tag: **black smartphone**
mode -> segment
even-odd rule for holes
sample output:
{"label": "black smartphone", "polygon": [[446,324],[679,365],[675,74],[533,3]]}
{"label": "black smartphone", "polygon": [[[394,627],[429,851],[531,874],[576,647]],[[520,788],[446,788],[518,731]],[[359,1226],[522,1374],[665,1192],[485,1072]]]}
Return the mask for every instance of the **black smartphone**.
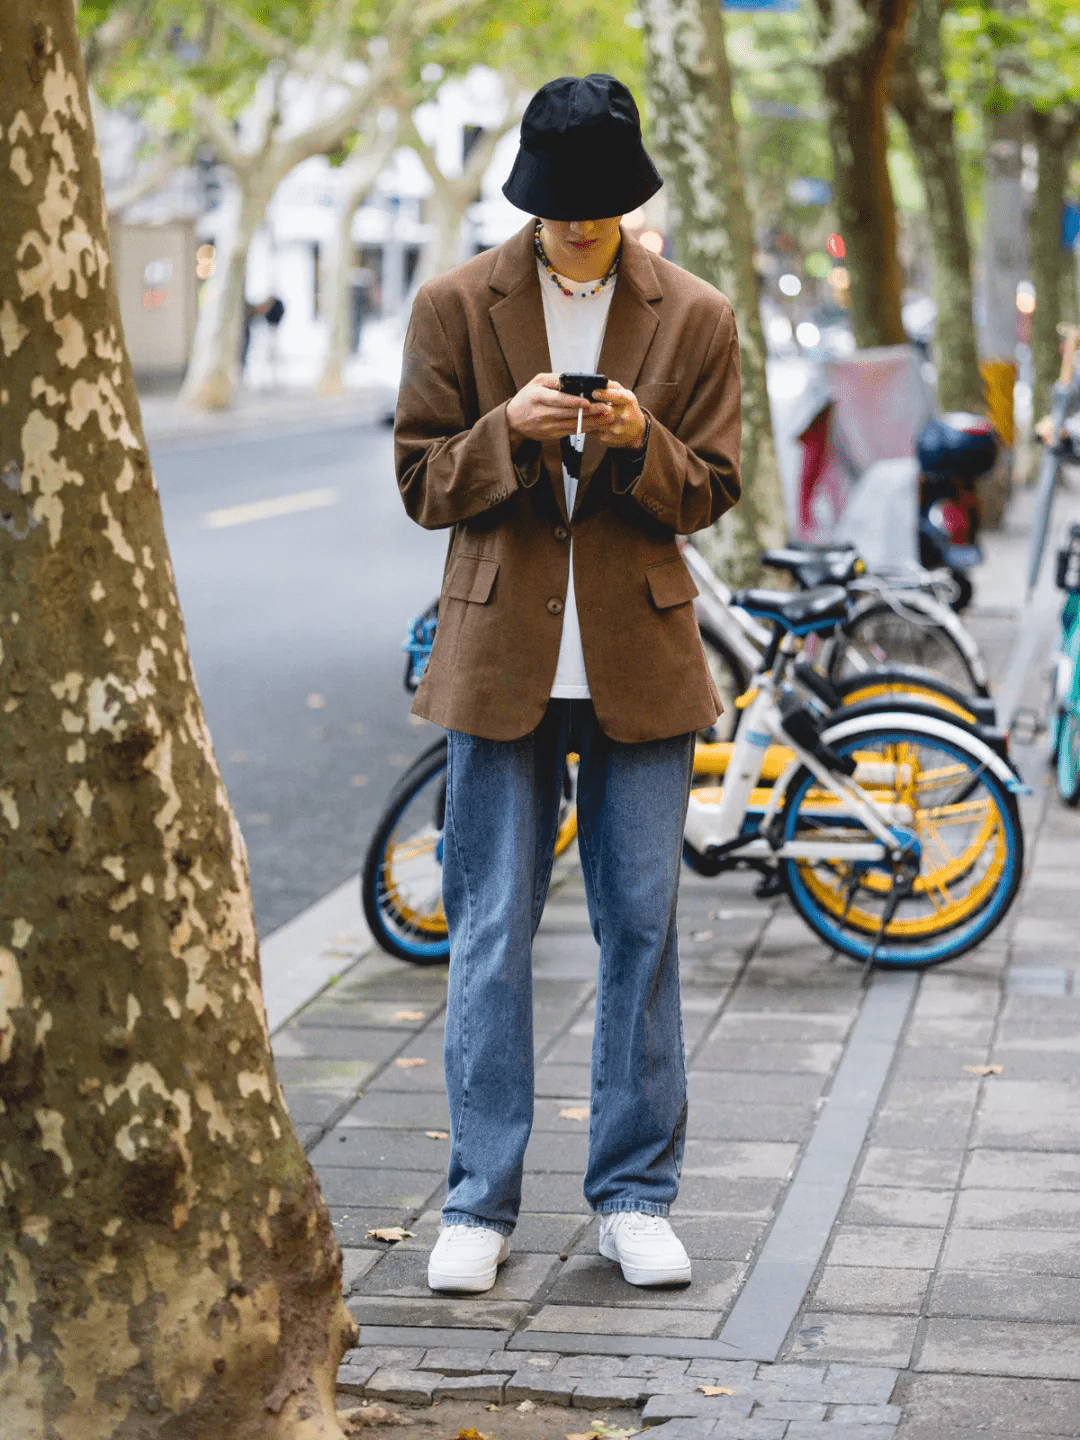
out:
{"label": "black smartphone", "polygon": [[582,397],[591,401],[594,390],[606,388],[608,383],[607,377],[602,374],[571,372],[559,375],[559,387],[562,392]]}

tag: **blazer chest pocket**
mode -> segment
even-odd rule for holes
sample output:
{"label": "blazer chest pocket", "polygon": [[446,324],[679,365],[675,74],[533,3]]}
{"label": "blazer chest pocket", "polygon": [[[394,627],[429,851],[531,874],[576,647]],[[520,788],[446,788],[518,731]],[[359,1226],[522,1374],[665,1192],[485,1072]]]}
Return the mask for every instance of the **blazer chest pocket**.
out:
{"label": "blazer chest pocket", "polygon": [[681,557],[677,557],[648,566],[644,572],[652,602],[656,608],[662,610],[693,601],[699,592]]}
{"label": "blazer chest pocket", "polygon": [[487,604],[491,597],[499,566],[499,561],[472,555],[459,555],[454,561],[444,586],[443,594],[447,598],[478,604]]}

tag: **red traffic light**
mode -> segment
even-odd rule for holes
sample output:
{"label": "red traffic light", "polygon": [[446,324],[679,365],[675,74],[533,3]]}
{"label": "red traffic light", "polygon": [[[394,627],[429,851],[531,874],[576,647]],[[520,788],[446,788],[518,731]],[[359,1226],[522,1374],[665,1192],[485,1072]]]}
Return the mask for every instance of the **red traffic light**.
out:
{"label": "red traffic light", "polygon": [[843,259],[846,254],[846,249],[845,244],[841,236],[836,233],[832,233],[828,238],[826,245],[829,255],[836,259]]}

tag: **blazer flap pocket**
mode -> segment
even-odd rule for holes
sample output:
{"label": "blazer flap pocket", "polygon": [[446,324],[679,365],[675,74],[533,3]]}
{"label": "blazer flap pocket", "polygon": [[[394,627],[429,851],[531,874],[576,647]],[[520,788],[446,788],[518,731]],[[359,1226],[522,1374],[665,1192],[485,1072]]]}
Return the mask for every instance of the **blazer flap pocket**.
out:
{"label": "blazer flap pocket", "polygon": [[485,605],[489,600],[499,568],[499,561],[471,555],[461,555],[454,562],[445,585],[444,593],[447,598]]}
{"label": "blazer flap pocket", "polygon": [[646,567],[645,576],[653,603],[660,610],[691,601],[700,593],[680,556]]}

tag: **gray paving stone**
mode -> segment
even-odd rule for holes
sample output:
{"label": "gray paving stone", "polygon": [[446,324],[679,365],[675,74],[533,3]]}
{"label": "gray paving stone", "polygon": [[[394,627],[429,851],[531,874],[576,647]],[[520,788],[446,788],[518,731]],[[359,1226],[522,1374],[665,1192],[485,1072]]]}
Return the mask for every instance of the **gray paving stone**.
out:
{"label": "gray paving stone", "polygon": [[[692,1359],[687,1367],[686,1374],[701,1383],[718,1384],[734,1388],[753,1385],[759,1373],[758,1361],[725,1361],[707,1358]],[[819,1384],[823,1371],[817,1371]]]}
{"label": "gray paving stone", "polygon": [[715,1423],[711,1431],[711,1440],[779,1440],[787,1433],[785,1422],[760,1419],[756,1417],[741,1419],[735,1417],[728,1419],[722,1418]]}
{"label": "gray paving stone", "polygon": [[1076,1085],[1046,1081],[1012,1081],[1000,1077],[987,1087],[982,1107],[976,1122],[976,1145],[1001,1148],[1032,1148],[1073,1150],[1077,1149],[1076,1103]]}
{"label": "gray paving stone", "polygon": [[691,1108],[745,1102],[755,1105],[780,1106],[801,1106],[814,1100],[822,1092],[825,1076],[814,1073],[797,1074],[770,1072],[747,1072],[712,1070],[691,1070],[688,1082],[689,1103]]}
{"label": "gray paving stone", "polygon": [[[590,1093],[590,1068],[588,1063],[574,1064],[564,1064],[542,1063],[535,1072],[535,1095],[541,1098],[572,1099]],[[586,1049],[585,1056],[587,1062],[588,1054]]]}
{"label": "gray paving stone", "polygon": [[988,1320],[931,1319],[927,1323],[923,1344],[914,1368],[939,1372],[955,1371],[966,1374],[1003,1375],[1080,1380],[1080,1325],[1060,1325]]}
{"label": "gray paving stone", "polygon": [[842,1313],[921,1314],[932,1271],[900,1268],[829,1266],[823,1271],[810,1304],[811,1309]]}
{"label": "gray paving stone", "polygon": [[371,1127],[400,1127],[410,1130],[449,1129],[449,1112],[445,1093],[433,1092],[425,1094],[404,1094],[396,1092],[367,1093],[346,1112],[339,1123],[344,1126]]}
{"label": "gray paving stone", "polygon": [[812,1127],[814,1113],[813,1104],[780,1106],[767,1104],[730,1103],[695,1107],[692,1125],[696,1138],[803,1142]]}
{"label": "gray paving stone", "polygon": [[363,1395],[367,1381],[375,1374],[378,1367],[372,1364],[362,1364],[351,1362],[346,1359],[339,1366],[336,1379],[337,1388],[350,1394]]}
{"label": "gray paving stone", "polygon": [[881,1115],[872,1128],[870,1139],[874,1147],[928,1151],[938,1150],[949,1151],[963,1150],[967,1143],[971,1120],[965,1115],[957,1116],[951,1113],[940,1114],[932,1110],[924,1115],[914,1111],[893,1112]]}
{"label": "gray paving stone", "polygon": [[797,1421],[791,1423],[786,1432],[786,1440],[892,1440],[896,1432],[895,1425],[846,1424],[831,1419],[827,1422]]}
{"label": "gray paving stone", "polygon": [[905,1366],[909,1363],[918,1324],[917,1316],[851,1315],[817,1312],[806,1317],[799,1325],[786,1358],[853,1360],[864,1359],[869,1362],[885,1362],[890,1365]]}
{"label": "gray paving stone", "polygon": [[428,1201],[442,1190],[445,1183],[445,1175],[442,1170],[416,1171],[390,1169],[380,1170],[359,1170],[333,1168],[322,1171],[319,1178],[324,1197],[330,1207],[347,1207],[354,1201],[366,1208],[384,1205],[412,1212],[425,1207]]}
{"label": "gray paving stone", "polygon": [[588,1306],[554,1305],[547,1304],[532,1318],[524,1337],[527,1342],[536,1332],[557,1332],[591,1337],[626,1335],[689,1338],[710,1338],[716,1325],[716,1317],[712,1312],[682,1309],[619,1308],[601,1309]]}
{"label": "gray paving stone", "polygon": [[832,1421],[847,1424],[897,1425],[902,1417],[901,1407],[894,1405],[850,1404],[840,1404],[833,1407],[830,1417]]}
{"label": "gray paving stone", "polygon": [[362,1346],[346,1353],[343,1362],[358,1365],[369,1365],[374,1373],[375,1369],[409,1370],[417,1368],[425,1353],[424,1348],[404,1346]]}
{"label": "gray paving stone", "polygon": [[342,1285],[344,1294],[348,1295],[354,1287],[379,1260],[378,1251],[343,1246],[342,1252],[343,1260]]}
{"label": "gray paving stone", "polygon": [[650,1428],[649,1434],[650,1440],[713,1440],[715,1433],[715,1421],[699,1418],[680,1418],[671,1420],[661,1425]]}
{"label": "gray paving stone", "polygon": [[338,1090],[318,1090],[289,1085],[284,1085],[283,1089],[290,1118],[294,1125],[323,1125],[330,1122],[356,1095],[356,1087],[349,1087]]}
{"label": "gray paving stone", "polygon": [[843,1212],[843,1220],[850,1224],[943,1227],[948,1223],[954,1202],[954,1191],[882,1186],[859,1186],[852,1193]]}
{"label": "gray paving stone", "polygon": [[489,1348],[447,1347],[437,1347],[424,1352],[417,1368],[435,1371],[449,1377],[470,1375],[480,1371],[502,1368],[508,1369],[504,1351],[493,1351]]}
{"label": "gray paving stone", "polygon": [[293,1092],[323,1091],[338,1094],[355,1093],[376,1069],[375,1061],[357,1059],[275,1058],[275,1069],[279,1080],[287,1094]]}
{"label": "gray paving stone", "polygon": [[433,1397],[434,1401],[451,1400],[469,1400],[500,1404],[504,1401],[505,1386],[511,1377],[508,1373],[498,1374],[488,1373],[479,1375],[462,1375],[442,1378],[440,1383],[434,1388]]}
{"label": "gray paving stone", "polygon": [[784,1400],[806,1400],[825,1403],[823,1387],[827,1371],[823,1365],[791,1364],[760,1365],[754,1384],[738,1392],[754,1395],[763,1402],[767,1399]]}
{"label": "gray paving stone", "polygon": [[497,1301],[484,1297],[430,1295],[425,1299],[357,1295],[347,1300],[347,1309],[362,1326],[420,1329],[462,1329],[512,1331],[520,1324],[528,1310],[528,1301]]}
{"label": "gray paving stone", "polygon": [[669,1380],[684,1376],[691,1364],[688,1360],[644,1355],[628,1357],[621,1366],[618,1373],[622,1376],[635,1377],[645,1377],[653,1379],[659,1384],[662,1380]]}
{"label": "gray paving stone", "polygon": [[968,1188],[960,1194],[954,1224],[962,1228],[987,1226],[1014,1229],[1067,1229],[1080,1227],[1080,1191],[1044,1192],[1040,1190],[1007,1190]]}
{"label": "gray paving stone", "polygon": [[582,1175],[577,1173],[539,1173],[534,1171],[525,1177],[523,1192],[523,1202],[532,1213],[550,1213],[563,1215],[577,1213],[587,1215],[591,1212],[582,1192]]}
{"label": "gray paving stone", "polygon": [[407,1036],[401,1029],[318,1026],[305,1024],[301,1021],[276,1032],[271,1043],[276,1064],[286,1060],[303,1059],[362,1061],[373,1065],[382,1064],[406,1042]]}
{"label": "gray paving stone", "polygon": [[[725,1260],[739,1262],[746,1261],[763,1234],[767,1221],[763,1219],[717,1214],[707,1216],[681,1215],[676,1208],[671,1217],[671,1222],[693,1262]],[[590,1248],[595,1252],[595,1241]]]}
{"label": "gray paving stone", "polygon": [[937,1277],[926,1313],[936,1316],[1058,1322],[1080,1324],[1080,1278],[1034,1274],[1004,1274],[943,1271]]}
{"label": "gray paving stone", "polygon": [[417,1405],[428,1405],[432,1402],[435,1390],[442,1381],[442,1377],[436,1373],[416,1370],[401,1371],[390,1369],[381,1369],[376,1371],[365,1384],[365,1395],[369,1398],[383,1400],[390,1402]]}
{"label": "gray paving stone", "polygon": [[964,1174],[963,1187],[982,1188],[999,1191],[1009,1189],[1051,1191],[1055,1190],[1080,1192],[1080,1153],[1050,1153],[1027,1150],[977,1149],[971,1152]]}
{"label": "gray paving stone", "polygon": [[755,1417],[770,1420],[824,1420],[827,1406],[817,1402],[790,1400],[766,1400],[755,1409]]}
{"label": "gray paving stone", "polygon": [[516,1404],[524,1400],[529,1400],[569,1406],[576,1382],[570,1378],[558,1379],[553,1372],[539,1369],[521,1368],[505,1384],[505,1402]]}
{"label": "gray paving stone", "polygon": [[[428,1257],[424,1252],[397,1251],[386,1256],[380,1265],[361,1282],[357,1290],[361,1295],[430,1299],[432,1294],[427,1282]],[[524,1254],[511,1250],[510,1256],[499,1269],[495,1284],[485,1295],[491,1300],[530,1301],[541,1289],[559,1262],[550,1255]]]}
{"label": "gray paving stone", "polygon": [[642,1380],[632,1377],[595,1375],[578,1381],[573,1390],[571,1402],[574,1407],[593,1410],[613,1406],[635,1408],[646,1400],[646,1393]]}
{"label": "gray paving stone", "polygon": [[744,1215],[764,1219],[771,1215],[783,1187],[779,1180],[704,1176],[684,1173],[681,1178],[679,1195],[671,1213],[681,1216],[698,1213],[734,1215]]}
{"label": "gray paving stone", "polygon": [[830,1364],[823,1380],[823,1396],[830,1403],[861,1403],[883,1405],[888,1404],[899,1377],[899,1370],[890,1366],[876,1365],[863,1365],[835,1362]]}
{"label": "gray paving stone", "polygon": [[445,1175],[450,1140],[432,1140],[420,1130],[412,1132],[395,1129],[381,1129],[338,1126],[323,1138],[308,1156],[319,1174],[330,1168],[361,1170],[377,1169],[433,1170]]}
{"label": "gray paving stone", "polygon": [[973,1436],[996,1432],[1001,1440],[1016,1440],[1029,1436],[1076,1436],[1080,1411],[1080,1382],[1010,1377],[985,1377],[976,1375],[907,1372],[899,1377],[896,1398],[904,1413],[901,1434],[922,1432],[918,1440],[936,1440],[944,1432],[964,1431]]}
{"label": "gray paving stone", "polygon": [[546,1297],[549,1304],[625,1307],[644,1307],[657,1310],[680,1309],[697,1309],[721,1311],[727,1307],[744,1272],[744,1267],[728,1262],[695,1260],[693,1267],[693,1283],[689,1286],[649,1289],[629,1285],[623,1278],[617,1265],[598,1256],[577,1254],[562,1265],[556,1280]]}
{"label": "gray paving stone", "polygon": [[862,1167],[858,1174],[858,1186],[909,1187],[919,1189],[953,1189],[958,1181],[964,1160],[964,1151],[961,1147],[953,1151],[937,1150],[894,1149],[880,1146],[872,1146],[867,1149]]}
{"label": "gray paving stone", "polygon": [[768,1179],[782,1181],[790,1176],[799,1152],[798,1145],[788,1142],[725,1142],[700,1139],[692,1135],[686,1142],[682,1172],[682,1176],[701,1175],[721,1179]]}
{"label": "gray paving stone", "polygon": [[494,1351],[491,1360],[485,1368],[497,1371],[507,1369],[515,1373],[518,1369],[553,1371],[560,1357],[558,1352],[551,1352],[516,1350]]}
{"label": "gray paving stone", "polygon": [[330,1206],[329,1211],[338,1242],[342,1247],[370,1249],[385,1255],[389,1250],[387,1243],[370,1238],[368,1232],[376,1228],[399,1226],[403,1228],[410,1228],[409,1224],[413,1211],[384,1205],[377,1208],[368,1208],[356,1206]]}
{"label": "gray paving stone", "polygon": [[588,1149],[588,1135],[584,1133],[570,1135],[562,1133],[538,1131],[531,1136],[526,1153],[525,1164],[527,1171],[568,1172],[580,1178],[586,1172]]}
{"label": "gray paving stone", "polygon": [[[517,1251],[556,1255],[569,1252],[578,1244],[583,1242],[589,1229],[592,1217],[581,1214],[576,1215],[523,1212],[519,1216],[512,1240],[512,1249]],[[596,1247],[594,1238],[592,1245],[594,1252]]]}
{"label": "gray paving stone", "polygon": [[833,1041],[809,1041],[739,1040],[719,1029],[694,1053],[693,1062],[694,1069],[742,1072],[760,1072],[803,1073],[823,1076],[831,1074],[840,1057],[842,1047]]}
{"label": "gray paving stone", "polygon": [[684,1394],[650,1396],[641,1414],[644,1423],[661,1422],[668,1419],[686,1417],[702,1417],[713,1420],[749,1417],[754,1403],[752,1399],[737,1394],[733,1396],[707,1396],[699,1392]]}
{"label": "gray paving stone", "polygon": [[828,1260],[829,1265],[924,1269],[931,1268],[936,1264],[944,1231],[938,1229],[892,1226],[863,1226],[843,1225],[836,1228]]}
{"label": "gray paving stone", "polygon": [[553,1368],[552,1373],[561,1378],[583,1379],[596,1376],[609,1377],[613,1374],[610,1356],[602,1355],[577,1354],[559,1358]]}
{"label": "gray paving stone", "polygon": [[941,1267],[954,1270],[972,1270],[1005,1271],[1016,1274],[1035,1273],[1080,1276],[1080,1234],[1067,1231],[995,1229],[954,1230],[947,1238]]}

